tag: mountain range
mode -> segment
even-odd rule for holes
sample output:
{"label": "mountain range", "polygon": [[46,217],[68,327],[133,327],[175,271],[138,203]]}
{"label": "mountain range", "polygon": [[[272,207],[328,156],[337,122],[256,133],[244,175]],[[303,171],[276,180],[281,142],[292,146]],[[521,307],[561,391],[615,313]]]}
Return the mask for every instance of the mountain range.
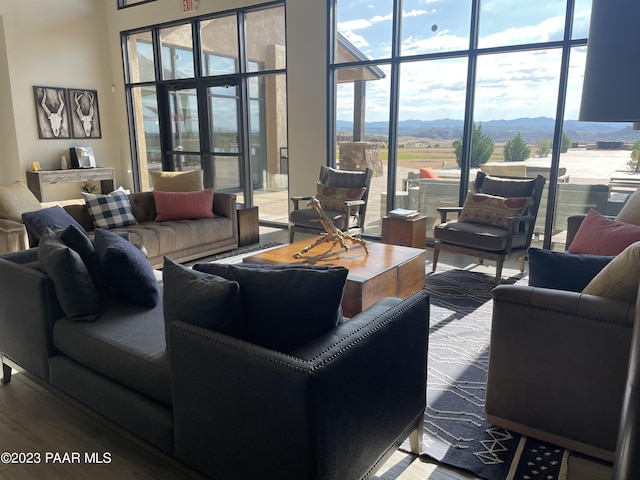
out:
{"label": "mountain range", "polygon": [[[555,120],[547,117],[529,118],[525,117],[511,120],[493,120],[481,122],[483,132],[489,134],[495,142],[505,142],[520,133],[528,144],[535,144],[543,138],[553,139]],[[594,143],[598,141],[616,141],[633,142],[640,139],[640,131],[634,131],[630,123],[613,123],[583,122],[575,120],[565,120],[564,125],[564,130],[573,142],[588,143]],[[445,119],[434,120],[404,120],[398,122],[398,136],[405,137],[423,138],[427,140],[454,140],[460,138],[463,126],[463,120]],[[386,139],[388,135],[388,121],[365,122],[366,139]],[[353,121],[337,120],[337,135],[345,134],[350,135],[353,129]]]}

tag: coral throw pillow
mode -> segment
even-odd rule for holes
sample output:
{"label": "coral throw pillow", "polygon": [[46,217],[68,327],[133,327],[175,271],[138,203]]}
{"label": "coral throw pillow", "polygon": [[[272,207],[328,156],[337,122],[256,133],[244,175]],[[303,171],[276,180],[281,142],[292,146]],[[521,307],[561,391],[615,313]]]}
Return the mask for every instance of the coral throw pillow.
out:
{"label": "coral throw pillow", "polygon": [[459,221],[468,221],[489,224],[504,227],[508,226],[508,217],[521,216],[529,204],[530,197],[503,197],[476,193],[468,196],[459,217]]}
{"label": "coral throw pillow", "polygon": [[424,168],[420,168],[420,177],[423,178],[435,179],[439,179],[438,175],[437,174],[433,168],[429,167],[422,167]]}
{"label": "coral throw pillow", "polygon": [[173,220],[177,220],[207,218],[211,218],[215,217],[212,210],[213,206],[213,189],[206,189],[201,191],[189,192],[166,192],[154,191],[153,194],[155,202],[157,215],[155,220],[159,222]]}
{"label": "coral throw pillow", "polygon": [[366,187],[343,188],[327,186],[319,182],[317,183],[317,198],[323,209],[328,210],[346,213],[348,210],[350,215],[354,215],[358,213],[359,205],[356,205],[348,207],[345,203],[347,201],[361,200],[366,190]]}
{"label": "coral throw pillow", "polygon": [[620,254],[624,249],[633,243],[640,241],[640,226],[625,223],[607,218],[594,209],[591,209],[580,226],[571,244],[567,250],[572,253],[603,255],[607,255],[611,256]]}

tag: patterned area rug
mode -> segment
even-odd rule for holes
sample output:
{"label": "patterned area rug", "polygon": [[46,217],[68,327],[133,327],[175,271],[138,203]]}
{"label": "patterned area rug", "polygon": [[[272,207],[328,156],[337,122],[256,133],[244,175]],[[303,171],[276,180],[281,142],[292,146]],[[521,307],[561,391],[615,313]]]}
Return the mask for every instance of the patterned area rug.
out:
{"label": "patterned area rug", "polygon": [[[427,402],[425,418],[423,455],[431,457],[439,462],[468,470],[482,478],[490,480],[531,480],[535,479],[561,480],[566,478],[568,451],[488,424],[485,418],[484,403],[487,372],[492,308],[491,291],[495,286],[493,276],[461,270],[449,270],[426,275],[425,288],[431,293],[431,317],[429,343]],[[525,279],[513,278],[509,282],[527,284]],[[408,451],[408,443],[402,447]]]}

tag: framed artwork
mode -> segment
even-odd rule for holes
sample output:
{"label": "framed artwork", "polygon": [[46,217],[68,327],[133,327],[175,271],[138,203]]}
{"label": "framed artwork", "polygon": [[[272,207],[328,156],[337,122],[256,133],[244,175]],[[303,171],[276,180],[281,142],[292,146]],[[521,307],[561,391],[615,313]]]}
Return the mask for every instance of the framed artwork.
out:
{"label": "framed artwork", "polygon": [[68,111],[69,110],[65,88],[53,87],[35,86],[33,87],[39,139],[66,139],[70,138],[70,129]]}
{"label": "framed artwork", "polygon": [[101,129],[99,115],[98,98],[96,90],[74,89],[69,88],[67,91],[70,108],[69,117],[70,115],[71,132],[73,138],[101,138]]}

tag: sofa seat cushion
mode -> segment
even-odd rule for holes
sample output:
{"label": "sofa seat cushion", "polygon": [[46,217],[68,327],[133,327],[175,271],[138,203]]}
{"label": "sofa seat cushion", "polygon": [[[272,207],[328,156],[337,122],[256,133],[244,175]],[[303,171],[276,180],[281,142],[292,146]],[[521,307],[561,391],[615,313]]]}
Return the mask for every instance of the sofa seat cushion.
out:
{"label": "sofa seat cushion", "polygon": [[[435,239],[443,242],[476,249],[481,249],[491,251],[501,251],[505,250],[508,236],[508,231],[504,228],[493,225],[473,222],[458,222],[454,221],[437,225],[434,229],[434,235]],[[527,235],[521,234],[514,234],[512,241],[512,249],[521,248],[525,247],[527,243]]]}
{"label": "sofa seat cushion", "polygon": [[152,258],[202,245],[213,244],[224,240],[233,238],[233,225],[231,219],[221,216],[214,218],[208,218],[189,220],[175,220],[164,222],[149,221],[122,228],[110,229],[115,232],[129,232],[131,243],[144,245],[149,258]]}
{"label": "sofa seat cushion", "polygon": [[54,326],[53,337],[54,345],[60,352],[81,364],[131,389],[164,403],[171,404],[171,388],[168,356],[166,350],[162,302],[152,309],[136,306],[121,300],[115,299],[108,303],[98,321],[89,323],[78,323],[65,318],[58,320]]}

